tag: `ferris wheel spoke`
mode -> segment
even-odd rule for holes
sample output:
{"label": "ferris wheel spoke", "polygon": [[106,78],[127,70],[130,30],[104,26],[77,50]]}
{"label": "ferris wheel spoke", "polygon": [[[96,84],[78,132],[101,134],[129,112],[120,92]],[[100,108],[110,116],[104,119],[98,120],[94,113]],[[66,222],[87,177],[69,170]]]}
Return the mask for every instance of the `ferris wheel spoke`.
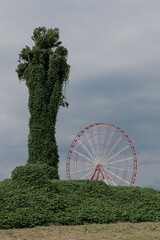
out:
{"label": "ferris wheel spoke", "polygon": [[90,170],[91,170],[95,167],[89,167],[91,168],[87,168],[83,169],[70,172],[71,174],[76,173],[82,172]]}
{"label": "ferris wheel spoke", "polygon": [[76,151],[78,150],[74,150],[72,151],[76,153],[85,159],[93,163],[94,163],[94,161],[86,156],[80,152]]}
{"label": "ferris wheel spoke", "polygon": [[108,158],[110,155],[120,142],[122,140],[122,136],[120,136],[120,137],[115,143],[108,153],[107,156]]}
{"label": "ferris wheel spoke", "polygon": [[121,177],[115,174],[109,170],[106,171],[108,172],[116,178],[117,178],[122,181],[129,185],[130,185],[130,182],[127,181]]}
{"label": "ferris wheel spoke", "polygon": [[[104,168],[103,169],[103,173],[104,171],[105,175],[109,177],[110,180],[111,178],[111,182],[114,186],[118,186],[117,185],[112,178],[108,173],[107,174]],[[109,181],[106,177],[105,179],[106,179],[108,184]]]}
{"label": "ferris wheel spoke", "polygon": [[87,148],[84,144],[83,142],[78,139],[77,142],[79,142],[82,147],[86,152],[87,154],[88,152],[88,154],[92,159],[93,157],[92,153],[87,149]]}
{"label": "ferris wheel spoke", "polygon": [[[92,165],[92,166],[95,166],[95,163],[92,162],[92,163],[91,162],[85,161],[85,163],[84,164],[85,166],[88,165],[88,166],[91,166]],[[94,164],[94,165],[93,165]]]}
{"label": "ferris wheel spoke", "polygon": [[110,167],[109,168],[109,169],[113,169],[117,170],[128,171],[133,172],[133,170],[129,169],[122,168]]}
{"label": "ferris wheel spoke", "polygon": [[118,155],[130,147],[128,146],[126,146],[123,148],[115,154],[108,159],[108,162],[110,162],[110,160],[111,160]]}
{"label": "ferris wheel spoke", "polygon": [[86,135],[86,138],[89,145],[93,155],[96,155],[95,149],[94,149],[92,141],[88,133],[86,132],[83,133]]}
{"label": "ferris wheel spoke", "polygon": [[133,159],[132,157],[128,157],[128,158],[121,159],[116,161],[111,162],[107,162],[106,166],[107,164],[107,166],[112,164],[121,162],[126,161]]}
{"label": "ferris wheel spoke", "polygon": [[113,127],[112,130],[108,138],[108,140],[105,147],[104,151],[102,155],[103,156],[107,155],[108,150],[111,143],[111,141],[114,135],[115,131],[115,130]]}
{"label": "ferris wheel spoke", "polygon": [[82,177],[79,179],[86,179],[87,176],[88,178],[88,174],[89,176],[92,172],[92,170],[90,171]]}
{"label": "ferris wheel spoke", "polygon": [[96,151],[96,156],[97,154],[100,155],[100,151],[98,141],[97,126],[96,128],[93,128],[94,138],[95,145]]}
{"label": "ferris wheel spoke", "polygon": [[104,147],[105,143],[105,128],[103,127],[102,129],[100,141],[100,152],[103,152]]}

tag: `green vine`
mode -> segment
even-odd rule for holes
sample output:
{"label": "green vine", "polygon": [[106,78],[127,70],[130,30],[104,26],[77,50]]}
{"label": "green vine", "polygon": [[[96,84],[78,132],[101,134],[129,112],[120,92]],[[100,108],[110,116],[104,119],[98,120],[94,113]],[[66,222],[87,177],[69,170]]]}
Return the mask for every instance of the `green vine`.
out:
{"label": "green vine", "polygon": [[56,132],[56,123],[59,106],[68,107],[63,91],[67,83],[69,75],[70,67],[67,63],[67,57],[68,53],[67,49],[62,46],[59,40],[59,29],[47,29],[44,27],[39,27],[34,30],[32,38],[35,44],[31,49],[27,46],[23,48],[19,55],[19,61],[16,71],[20,80],[24,80],[28,88],[29,96],[28,106],[30,114],[28,144],[28,163],[34,164],[38,162],[45,163],[56,168],[58,173],[58,164],[59,160],[58,149],[55,136]]}

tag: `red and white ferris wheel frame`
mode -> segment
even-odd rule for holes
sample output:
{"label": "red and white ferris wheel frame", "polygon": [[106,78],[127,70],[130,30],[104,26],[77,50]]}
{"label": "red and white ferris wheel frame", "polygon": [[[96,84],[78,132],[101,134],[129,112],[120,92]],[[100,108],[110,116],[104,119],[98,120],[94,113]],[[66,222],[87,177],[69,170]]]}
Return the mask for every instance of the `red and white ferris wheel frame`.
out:
{"label": "red and white ferris wheel frame", "polygon": [[[128,181],[128,185],[131,186],[133,186],[135,182],[137,173],[137,159],[135,149],[130,139],[126,133],[119,127],[116,126],[116,125],[108,123],[94,123],[96,124],[92,124],[86,127],[81,131],[79,132],[72,142],[69,149],[67,156],[66,165],[66,169],[67,179],[70,180],[71,180],[70,167],[71,157],[75,146],[81,137],[82,135],[83,137],[84,133],[95,127],[100,126],[106,127],[110,127],[115,129],[115,131],[119,132],[126,141],[128,144],[128,148],[129,146],[132,157],[132,176],[130,180],[130,184]],[[103,171],[103,167],[101,164],[97,164],[91,176],[90,175],[90,180],[98,180],[99,178],[100,177],[102,181],[105,181],[106,176],[104,176],[105,174]],[[109,185],[115,185],[111,182],[113,181],[109,179],[109,176],[107,176],[108,180],[107,183],[111,184]],[[125,175],[122,180],[125,182]]]}

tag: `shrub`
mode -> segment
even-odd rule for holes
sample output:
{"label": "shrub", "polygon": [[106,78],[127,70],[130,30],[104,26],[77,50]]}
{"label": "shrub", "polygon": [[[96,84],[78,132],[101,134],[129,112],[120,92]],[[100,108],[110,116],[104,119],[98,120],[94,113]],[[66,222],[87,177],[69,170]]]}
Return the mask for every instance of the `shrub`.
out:
{"label": "shrub", "polygon": [[58,179],[57,170],[53,167],[52,167],[47,164],[39,163],[41,164],[28,164],[24,166],[19,166],[17,167],[13,170],[11,178],[18,184],[25,187],[29,187],[33,186],[37,187],[41,187],[47,184],[49,184],[51,179]]}
{"label": "shrub", "polygon": [[46,174],[41,165],[40,170],[35,173],[34,169],[40,169],[37,167],[28,165],[24,167],[19,167],[14,170],[12,174],[12,179],[7,179],[1,182],[0,183],[0,228],[12,228],[33,227],[39,225],[55,224],[72,225],[90,223],[108,223],[122,221],[137,222],[152,221],[160,221],[160,191],[137,187],[117,187],[109,186],[100,181],[78,181],[76,180],[70,181],[50,179],[53,175],[47,171]]}

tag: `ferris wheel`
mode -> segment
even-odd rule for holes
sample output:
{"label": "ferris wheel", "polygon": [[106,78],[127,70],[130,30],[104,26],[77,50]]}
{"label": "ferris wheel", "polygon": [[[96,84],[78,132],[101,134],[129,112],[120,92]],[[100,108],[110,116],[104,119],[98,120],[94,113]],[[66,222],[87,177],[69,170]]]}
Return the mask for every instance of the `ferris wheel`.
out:
{"label": "ferris wheel", "polygon": [[112,124],[104,123],[97,123],[88,126],[83,129],[74,139],[68,151],[66,165],[67,179],[80,179],[101,180],[105,182],[109,185],[118,186],[118,185],[125,186],[132,186],[135,182],[137,170],[137,162],[136,153],[133,144],[129,138],[122,129]]}

